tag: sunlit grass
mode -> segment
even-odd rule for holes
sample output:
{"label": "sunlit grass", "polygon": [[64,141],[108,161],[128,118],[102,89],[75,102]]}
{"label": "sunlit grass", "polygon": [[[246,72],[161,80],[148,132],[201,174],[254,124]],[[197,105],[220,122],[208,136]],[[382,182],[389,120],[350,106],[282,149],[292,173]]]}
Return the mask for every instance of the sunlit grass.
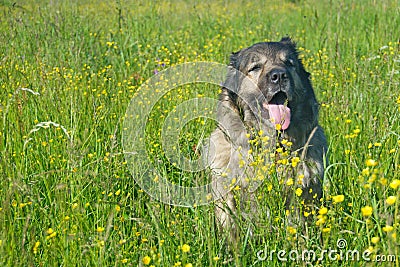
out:
{"label": "sunlit grass", "polygon": [[[7,266],[213,266],[282,266],[278,260],[257,262],[257,252],[261,250],[336,249],[339,237],[347,240],[347,249],[363,251],[368,249],[375,255],[399,255],[400,139],[400,45],[399,40],[400,10],[397,1],[290,1],[266,3],[235,1],[231,2],[151,1],[38,1],[0,2],[0,159],[0,265]],[[122,123],[127,106],[137,90],[152,75],[177,64],[195,61],[210,61],[228,63],[230,53],[259,41],[278,40],[288,34],[297,42],[305,67],[312,75],[312,81],[320,104],[320,122],[328,136],[330,165],[327,169],[323,205],[313,217],[313,224],[307,235],[287,223],[283,200],[279,198],[279,181],[265,182],[260,189],[258,202],[275,208],[270,218],[264,218],[265,226],[254,230],[255,239],[249,238],[247,224],[241,224],[241,240],[236,251],[228,252],[224,244],[225,236],[217,234],[213,206],[186,208],[172,207],[153,200],[135,183],[128,170],[121,144]],[[193,97],[217,97],[217,86],[197,84],[192,86],[181,86],[166,96],[152,114],[155,124],[148,127],[148,151],[171,173],[170,180],[187,185],[193,184],[197,175],[183,173],[167,163],[160,144],[160,119],[165,118],[180,102]],[[211,132],[213,123],[193,120],[184,127],[179,138],[180,150],[190,157],[198,157],[196,147],[202,134]],[[353,261],[325,260],[313,262],[317,266],[355,266]],[[289,184],[296,195],[300,195],[294,178]],[[300,263],[289,262],[293,267]]]}

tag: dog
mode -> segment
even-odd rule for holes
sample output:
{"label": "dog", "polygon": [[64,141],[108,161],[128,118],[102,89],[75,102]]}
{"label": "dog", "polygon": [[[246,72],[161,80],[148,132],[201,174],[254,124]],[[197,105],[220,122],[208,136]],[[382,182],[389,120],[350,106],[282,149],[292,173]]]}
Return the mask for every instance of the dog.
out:
{"label": "dog", "polygon": [[[263,144],[273,152],[282,139],[292,143],[291,150],[299,153],[302,161],[296,168],[296,172],[302,175],[302,185],[301,196],[306,206],[318,206],[322,197],[322,183],[324,176],[324,162],[326,165],[327,141],[323,130],[318,123],[318,115],[319,105],[316,99],[310,80],[310,74],[305,69],[300,59],[296,45],[289,37],[284,37],[278,42],[262,42],[232,53],[226,79],[222,86],[217,107],[217,116],[218,126],[211,134],[205,149],[205,160],[211,169],[213,194],[216,201],[215,214],[219,227],[236,235],[235,217],[244,202],[250,203],[249,219],[251,220],[258,211],[258,207],[254,203],[254,193],[260,183],[251,182],[249,177],[257,175],[251,163],[254,158],[246,156],[253,150],[256,133],[261,133],[261,139],[268,141]],[[232,191],[234,185],[240,186],[241,200],[239,204]],[[264,160],[267,165],[275,160],[266,154]],[[285,200],[288,207],[291,203],[289,193]]]}

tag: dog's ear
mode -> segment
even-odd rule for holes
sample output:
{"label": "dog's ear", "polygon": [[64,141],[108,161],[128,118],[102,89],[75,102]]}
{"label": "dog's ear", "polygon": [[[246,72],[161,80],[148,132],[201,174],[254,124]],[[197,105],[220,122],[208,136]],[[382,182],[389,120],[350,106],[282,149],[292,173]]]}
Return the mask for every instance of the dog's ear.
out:
{"label": "dog's ear", "polygon": [[290,37],[286,36],[287,37],[283,37],[280,41],[280,43],[281,43],[292,46],[294,48],[296,48],[296,44]]}
{"label": "dog's ear", "polygon": [[234,98],[233,93],[237,93],[239,84],[240,76],[240,71],[239,73],[240,63],[239,55],[241,51],[233,52],[230,57],[230,62],[228,68],[227,76],[225,81],[222,86],[228,89],[229,95],[232,99],[233,100]]}
{"label": "dog's ear", "polygon": [[241,51],[242,50],[240,50],[236,52],[232,52],[232,53],[230,57],[230,62],[229,66],[236,68],[234,69],[239,69],[238,63],[239,61],[239,55]]}

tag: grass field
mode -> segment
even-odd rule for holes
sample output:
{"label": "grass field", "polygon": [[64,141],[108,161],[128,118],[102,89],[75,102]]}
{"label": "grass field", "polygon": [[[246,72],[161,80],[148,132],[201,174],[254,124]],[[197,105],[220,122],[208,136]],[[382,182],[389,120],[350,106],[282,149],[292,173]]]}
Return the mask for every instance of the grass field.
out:
{"label": "grass field", "polygon": [[[0,187],[0,266],[293,266],[306,265],[301,261],[291,260],[289,251],[315,250],[320,255],[323,250],[338,250],[330,255],[313,261],[310,266],[399,266],[400,244],[400,114],[400,6],[398,1],[320,1],[314,0],[252,2],[242,1],[112,1],[86,0],[78,1],[0,0]],[[255,230],[256,240],[248,237],[247,225],[241,225],[241,239],[234,252],[227,251],[223,234],[217,234],[212,205],[187,208],[165,205],[151,198],[137,185],[128,169],[121,143],[123,121],[128,104],[140,86],[156,73],[180,63],[203,61],[228,63],[230,53],[260,41],[279,40],[288,34],[296,41],[306,69],[311,72],[313,85],[320,103],[320,123],[324,128],[329,141],[329,165],[326,172],[323,208],[313,217],[315,221],[306,234],[287,225],[279,185],[264,184],[259,201],[275,208],[266,220],[269,225]],[[194,97],[217,97],[217,85],[183,85],[166,96],[152,114],[152,123],[147,129],[147,150],[168,172],[170,181],[190,185],[197,174],[181,172],[170,165],[162,154],[160,132],[162,120],[177,104]],[[203,132],[209,133],[214,125],[194,120],[184,127],[179,140],[182,151],[189,155]],[[349,260],[339,253],[354,249],[360,252],[359,260]],[[276,253],[269,259],[270,251],[285,250],[287,261],[283,262]],[[360,257],[365,250],[371,252],[370,263]]]}

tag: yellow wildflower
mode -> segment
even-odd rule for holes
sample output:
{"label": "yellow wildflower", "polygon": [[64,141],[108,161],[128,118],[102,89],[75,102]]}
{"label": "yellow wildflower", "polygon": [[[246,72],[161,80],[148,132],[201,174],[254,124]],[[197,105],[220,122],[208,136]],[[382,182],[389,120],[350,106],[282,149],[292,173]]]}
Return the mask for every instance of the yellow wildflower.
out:
{"label": "yellow wildflower", "polygon": [[287,229],[287,231],[291,234],[296,234],[297,231],[296,228],[289,226]]}
{"label": "yellow wildflower", "polygon": [[151,261],[151,258],[149,256],[145,256],[142,260],[143,264],[145,265],[149,265]]}
{"label": "yellow wildflower", "polygon": [[326,222],[326,218],[325,217],[321,217],[317,220],[316,225],[318,226],[322,225]]}
{"label": "yellow wildflower", "polygon": [[290,178],[286,181],[286,185],[289,186],[293,185],[294,183],[292,178]]}
{"label": "yellow wildflower", "polygon": [[40,242],[38,241],[37,241],[34,246],[33,249],[33,253],[36,254],[37,254],[38,247],[40,246]]}
{"label": "yellow wildflower", "polygon": [[293,157],[291,161],[292,167],[295,168],[300,161],[300,158],[298,157]]}
{"label": "yellow wildflower", "polygon": [[393,230],[393,226],[385,225],[387,226],[385,226],[381,229],[385,232],[389,232]]}
{"label": "yellow wildflower", "polygon": [[380,238],[378,237],[373,237],[372,236],[371,241],[373,244],[377,244],[379,242]]}
{"label": "yellow wildflower", "polygon": [[386,199],[386,203],[390,205],[393,205],[396,201],[397,200],[396,196],[390,196]]}
{"label": "yellow wildflower", "polygon": [[389,185],[391,188],[396,189],[400,186],[400,180],[396,179],[394,179]]}
{"label": "yellow wildflower", "polygon": [[299,198],[302,194],[302,189],[301,188],[297,188],[295,191],[295,193]]}
{"label": "yellow wildflower", "polygon": [[387,179],[383,177],[379,179],[379,183],[384,186],[387,184]]}
{"label": "yellow wildflower", "polygon": [[182,249],[182,251],[186,253],[190,251],[190,246],[188,244],[184,244],[181,249]]}
{"label": "yellow wildflower", "polygon": [[332,199],[334,204],[339,203],[344,201],[344,195],[335,195],[337,196],[332,196]]}
{"label": "yellow wildflower", "polygon": [[377,165],[378,164],[377,161],[376,161],[372,159],[367,159],[365,163],[366,163],[366,166],[371,167],[373,167]]}
{"label": "yellow wildflower", "polygon": [[270,192],[271,191],[273,187],[272,184],[269,184],[267,188],[268,192]]}
{"label": "yellow wildflower", "polygon": [[370,206],[366,206],[362,208],[361,209],[362,215],[367,217],[368,216],[372,215],[373,208]]}
{"label": "yellow wildflower", "polygon": [[326,207],[322,207],[321,209],[320,207],[319,214],[321,215],[323,215],[327,214],[328,210]]}
{"label": "yellow wildflower", "polygon": [[363,174],[361,175],[368,176],[370,175],[370,169],[368,168],[364,168],[361,173]]}
{"label": "yellow wildflower", "polygon": [[57,235],[57,231],[56,233],[52,228],[50,228],[46,231],[48,235],[46,238],[47,240],[52,238],[56,236]]}

